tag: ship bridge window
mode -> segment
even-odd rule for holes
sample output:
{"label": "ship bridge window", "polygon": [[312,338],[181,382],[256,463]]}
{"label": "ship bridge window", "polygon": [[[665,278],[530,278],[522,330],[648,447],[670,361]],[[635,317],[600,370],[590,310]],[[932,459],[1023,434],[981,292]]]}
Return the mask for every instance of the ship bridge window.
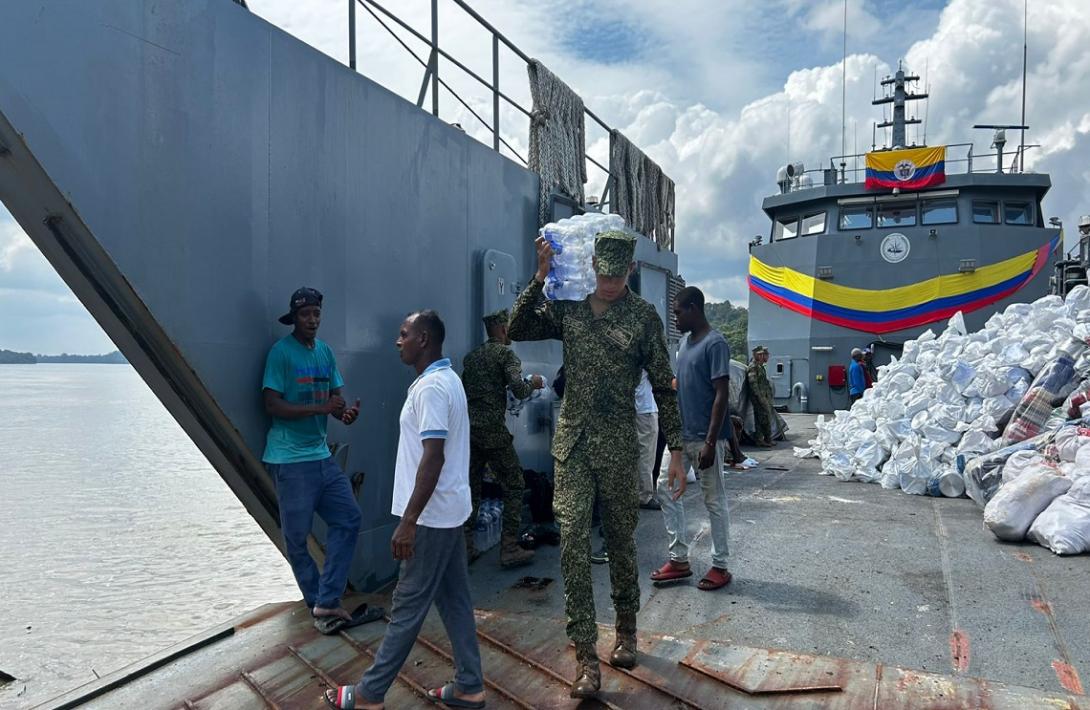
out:
{"label": "ship bridge window", "polygon": [[957,203],[955,199],[938,199],[934,200],[926,200],[922,203],[921,210],[921,224],[926,225],[954,224],[958,222]]}
{"label": "ship bridge window", "polygon": [[804,216],[801,221],[801,233],[803,236],[821,234],[825,232],[826,212],[818,212],[820,213],[811,214]]}
{"label": "ship bridge window", "polygon": [[1011,225],[1033,225],[1031,205],[1027,202],[1016,202],[1004,201],[1003,205],[1004,211],[1004,223]]}
{"label": "ship bridge window", "polygon": [[873,215],[872,208],[867,206],[850,207],[842,206],[839,210],[839,230],[846,231],[865,229],[869,229],[873,227]]}
{"label": "ship bridge window", "polygon": [[878,227],[901,227],[912,226],[916,224],[916,209],[914,203],[906,203],[902,204],[897,204],[885,205],[879,208],[877,212],[877,223]]}
{"label": "ship bridge window", "polygon": [[973,215],[973,222],[979,224],[998,224],[998,202],[992,201],[973,201],[972,205]]}
{"label": "ship bridge window", "polygon": [[775,220],[773,228],[773,241],[777,241],[795,238],[799,235],[799,222],[798,217],[780,217]]}

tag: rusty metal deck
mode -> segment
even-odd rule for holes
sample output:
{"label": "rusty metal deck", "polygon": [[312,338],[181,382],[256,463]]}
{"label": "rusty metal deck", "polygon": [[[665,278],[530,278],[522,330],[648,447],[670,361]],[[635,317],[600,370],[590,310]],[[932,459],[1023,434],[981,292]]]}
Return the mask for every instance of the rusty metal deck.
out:
{"label": "rusty metal deck", "polygon": [[[563,621],[490,611],[478,611],[478,630],[491,708],[609,708],[625,710],[744,708],[973,708],[1018,709],[1042,707],[1075,709],[1090,707],[1078,698],[964,677],[944,676],[865,662],[725,644],[710,640],[651,634],[641,636],[639,665],[629,672],[603,664],[603,687],[598,700],[576,702],[568,697],[568,678],[574,663],[574,652],[566,641]],[[54,700],[47,707],[235,709],[317,709],[326,707],[320,696],[323,689],[358,679],[371,660],[385,626],[380,622],[326,638],[313,631],[308,612],[297,603],[269,606],[234,623],[232,634],[146,674],[117,684],[132,668]],[[439,620],[431,618],[386,700],[387,708],[434,708],[424,697],[424,689],[441,685],[452,676],[450,649]],[[603,625],[600,652],[607,655],[613,631]]]}
{"label": "rusty metal deck", "polygon": [[[557,548],[542,548],[532,567],[500,571],[494,550],[471,567],[490,708],[889,708],[1088,708],[1079,674],[1090,665],[1090,617],[1085,610],[1090,558],[1060,558],[1034,545],[1000,545],[981,529],[980,512],[970,501],[921,498],[816,476],[814,462],[793,460],[787,446],[756,454],[767,466],[730,477],[732,585],[718,593],[703,593],[689,583],[659,588],[643,583],[639,666],[630,672],[604,667],[600,700],[578,704],[566,695],[575,657],[565,637]],[[359,679],[384,630],[381,622],[335,637],[322,637],[312,629],[307,611],[297,604],[268,607],[197,639],[198,649],[175,648],[43,706],[60,708],[96,693],[88,708],[322,708],[322,688]],[[387,696],[387,708],[429,707],[420,689],[446,682],[453,674],[446,637],[436,617],[429,620],[402,676]],[[639,562],[643,575],[661,563],[666,546],[659,513],[641,510]],[[689,502],[698,530],[693,559],[699,575],[708,559],[707,521],[697,500]],[[599,620],[610,621],[607,567],[593,567]],[[797,442],[807,439],[813,418],[790,418]],[[602,625],[602,652],[612,641],[612,628]]]}

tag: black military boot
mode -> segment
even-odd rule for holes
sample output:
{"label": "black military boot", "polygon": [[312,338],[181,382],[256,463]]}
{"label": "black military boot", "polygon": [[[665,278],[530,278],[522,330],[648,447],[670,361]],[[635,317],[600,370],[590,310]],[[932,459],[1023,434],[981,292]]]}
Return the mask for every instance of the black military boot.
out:
{"label": "black military boot", "polygon": [[577,664],[576,679],[573,681],[569,697],[580,699],[591,698],[595,696],[600,689],[601,681],[601,674],[596,649],[594,643],[576,643],[576,650]]}
{"label": "black military boot", "polygon": [[627,669],[635,667],[637,662],[636,615],[632,613],[618,613],[616,623],[616,639],[615,646],[610,656],[610,664],[616,667]]}

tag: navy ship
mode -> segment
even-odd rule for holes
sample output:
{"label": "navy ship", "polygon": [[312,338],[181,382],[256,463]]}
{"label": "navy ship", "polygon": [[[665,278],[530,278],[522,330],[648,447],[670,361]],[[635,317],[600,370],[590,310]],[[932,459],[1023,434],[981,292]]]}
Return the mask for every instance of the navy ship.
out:
{"label": "navy ship", "polygon": [[1062,241],[1058,223],[1046,225],[1041,202],[1051,186],[1049,175],[1024,171],[1024,144],[1005,159],[1006,131],[1023,126],[976,126],[993,130],[993,154],[974,155],[972,143],[933,146],[907,142],[905,130],[921,121],[906,115],[906,107],[928,96],[914,90],[919,78],[902,69],[882,80],[883,94],[873,102],[893,110],[875,128],[890,129],[890,145],[863,155],[836,156],[823,169],[809,170],[797,162],[779,169],[776,193],[762,202],[771,230],[749,244],[749,343],[769,347],[768,373],[777,406],[795,412],[826,412],[849,406],[846,372],[852,348],[872,347],[877,365],[900,353],[903,343],[930,329],[941,330],[949,318],[960,311],[969,330],[978,329],[994,313],[1014,302],[1028,302],[1047,294]]}
{"label": "navy ship", "polygon": [[[349,580],[356,590],[376,590],[396,575],[389,540],[397,520],[389,513],[399,411],[412,378],[393,347],[399,325],[407,312],[436,307],[447,324],[446,354],[460,365],[463,355],[485,339],[481,316],[511,305],[537,266],[533,241],[542,224],[607,205],[624,216],[621,198],[661,187],[627,180],[628,168],[585,161],[607,175],[605,194],[584,196],[582,183],[567,193],[499,149],[512,134],[529,126],[533,109],[546,116],[551,108],[515,104],[499,85],[500,50],[533,61],[463,1],[457,4],[495,38],[493,82],[486,81],[440,47],[437,33],[428,39],[435,55],[418,102],[400,97],[355,70],[355,2],[349,25],[350,66],[336,61],[227,0],[105,0],[72,5],[38,1],[6,6],[0,43],[0,200],[220,474],[274,543],[283,546],[275,490],[261,460],[268,421],[260,403],[261,375],[268,347],[288,331],[276,322],[294,288],[311,285],[325,294],[320,337],[336,351],[348,396],[363,401],[363,425],[330,424],[329,439],[351,481],[364,517]],[[654,238],[639,237],[633,288],[654,305],[666,324],[670,298],[680,287],[671,221]],[[495,101],[488,145],[439,117],[440,88],[456,70],[482,81]],[[548,473],[556,408],[547,396],[530,402],[510,423],[524,467]],[[517,343],[525,370],[552,379],[562,362],[560,342]],[[572,95],[572,121],[588,121],[615,140],[624,139]],[[517,128],[499,124],[501,98],[527,117]],[[321,555],[326,525],[315,517],[312,549]],[[650,161],[627,141],[618,158]],[[572,92],[556,78],[554,95]],[[582,133],[574,159],[584,161]],[[359,7],[379,14],[373,2]],[[56,40],[64,51],[46,51]]]}

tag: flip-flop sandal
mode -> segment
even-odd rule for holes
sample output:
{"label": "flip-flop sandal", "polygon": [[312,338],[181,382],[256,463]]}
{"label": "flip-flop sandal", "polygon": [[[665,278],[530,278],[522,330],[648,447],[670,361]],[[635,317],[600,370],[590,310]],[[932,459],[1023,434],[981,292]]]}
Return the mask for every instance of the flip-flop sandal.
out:
{"label": "flip-flop sandal", "polygon": [[345,628],[350,621],[339,616],[331,615],[326,615],[322,616],[315,616],[313,622],[314,628],[324,635],[333,635]]}
{"label": "flip-flop sandal", "polygon": [[352,628],[383,619],[385,615],[385,610],[381,607],[369,607],[368,603],[363,603],[354,609],[351,613],[352,619],[344,623],[340,628],[345,629]]}
{"label": "flip-flop sandal", "polygon": [[[354,684],[353,686],[341,686],[335,689],[326,690],[323,694],[323,698],[328,706],[337,710],[356,710],[356,692]],[[335,700],[331,700],[330,693],[335,693]]]}
{"label": "flip-flop sandal", "polygon": [[651,580],[656,582],[669,581],[691,577],[692,572],[690,567],[681,567],[669,560],[660,568],[651,574]]}
{"label": "flip-flop sandal", "polygon": [[480,709],[486,706],[485,701],[471,701],[459,698],[455,695],[456,689],[455,683],[451,682],[439,688],[427,690],[427,698],[433,702],[437,703],[441,703],[449,707]]}
{"label": "flip-flop sandal", "polygon": [[720,572],[716,569],[712,567],[698,583],[697,588],[704,591],[710,591],[719,589],[730,583],[732,576],[729,571]]}

